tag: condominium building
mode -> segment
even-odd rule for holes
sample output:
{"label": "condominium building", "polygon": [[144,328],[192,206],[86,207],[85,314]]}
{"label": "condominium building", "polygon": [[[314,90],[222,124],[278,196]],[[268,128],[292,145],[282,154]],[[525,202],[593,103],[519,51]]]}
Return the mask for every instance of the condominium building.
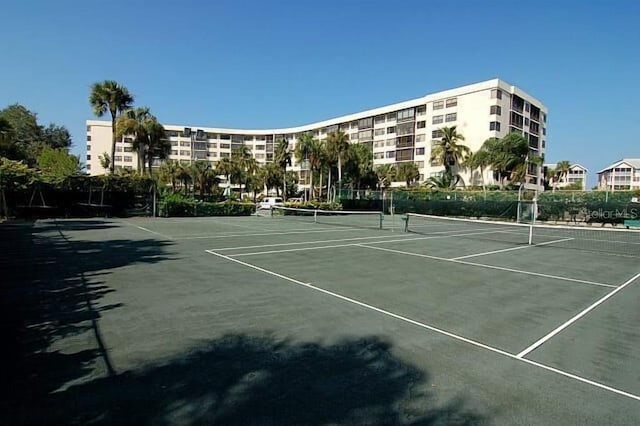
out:
{"label": "condominium building", "polygon": [[606,167],[598,172],[598,188],[604,190],[640,190],[640,158],[628,158],[622,159]]}
{"label": "condominium building", "polygon": [[[579,164],[571,164],[568,171],[566,175],[551,178],[550,183],[551,186],[555,186],[556,188],[560,188],[575,184],[579,182],[583,191],[587,189],[587,179],[588,169],[583,166]],[[554,169],[556,166],[556,164],[544,164],[544,169]]]}
{"label": "condominium building", "polygon": [[[443,173],[444,165],[430,159],[434,142],[441,138],[443,126],[457,126],[457,130],[465,137],[464,143],[473,151],[478,150],[487,138],[503,137],[512,132],[520,132],[529,142],[531,154],[543,155],[546,147],[547,108],[538,100],[518,88],[498,79],[494,79],[431,94],[415,99],[310,124],[287,128],[248,130],[187,125],[164,125],[172,147],[170,158],[182,161],[205,160],[215,165],[220,158],[229,157],[234,150],[244,145],[250,148],[259,164],[273,161],[275,143],[282,138],[289,140],[289,147],[293,150],[301,134],[309,132],[322,141],[333,131],[340,130],[347,134],[351,143],[365,144],[371,149],[375,165],[415,162],[420,171],[420,182]],[[87,120],[87,169],[91,175],[105,173],[98,158],[105,152],[110,152],[111,136],[111,125],[109,121]],[[131,147],[131,138],[125,138],[116,144],[115,167],[137,168],[137,158]],[[466,185],[491,184],[494,180],[491,170],[484,171],[484,177],[477,171],[460,171]],[[533,189],[542,189],[541,167],[531,164],[528,169],[526,186]],[[301,187],[307,184],[309,172],[304,165],[294,162],[291,169],[299,174]]]}

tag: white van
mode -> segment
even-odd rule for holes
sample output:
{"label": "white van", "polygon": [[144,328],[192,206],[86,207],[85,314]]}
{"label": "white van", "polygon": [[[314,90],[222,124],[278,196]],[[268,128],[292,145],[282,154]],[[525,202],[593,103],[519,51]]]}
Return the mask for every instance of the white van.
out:
{"label": "white van", "polygon": [[283,199],[280,197],[265,197],[259,204],[259,209],[269,209],[273,206],[282,206],[283,204]]}

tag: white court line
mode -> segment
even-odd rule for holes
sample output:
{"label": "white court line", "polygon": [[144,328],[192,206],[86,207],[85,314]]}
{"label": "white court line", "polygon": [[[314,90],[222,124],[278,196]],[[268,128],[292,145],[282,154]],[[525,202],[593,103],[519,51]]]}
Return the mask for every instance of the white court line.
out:
{"label": "white court line", "polygon": [[172,240],[173,238],[167,235],[148,229],[141,226],[125,222],[132,226],[144,231],[160,236],[166,239]]}
{"label": "white court line", "polygon": [[632,283],[637,279],[640,278],[640,272],[614,290],[598,300],[575,316],[525,349],[516,355],[518,358],[522,358],[536,349],[543,344],[578,320],[597,307]]}
{"label": "white court line", "polygon": [[553,279],[591,285],[612,288],[616,288],[616,285],[607,284],[572,278],[547,274],[533,272],[497,266],[490,265],[451,259],[410,252],[371,246],[363,244],[356,244],[359,246],[372,249],[396,253],[406,255],[426,258],[445,261],[462,264],[510,272],[526,275],[536,276]]}
{"label": "white court line", "polygon": [[486,252],[451,258],[451,260],[458,260],[488,255],[505,252],[517,250],[524,249],[537,246],[542,246],[555,243],[573,240],[573,238],[565,238],[563,239],[555,240],[537,244],[521,246],[503,249],[490,251]]}
{"label": "white court line", "polygon": [[208,253],[264,273],[325,294],[399,320],[472,345],[507,357],[575,380],[616,394],[640,401],[640,396],[629,393],[594,381],[524,358],[520,358],[513,354],[502,350],[435,327],[383,309],[374,306],[313,285],[295,279],[230,257],[211,250],[204,250]]}
{"label": "white court line", "polygon": [[[346,244],[340,244],[324,246],[306,247],[290,249],[282,249],[265,251],[233,254],[228,256],[235,257],[248,256],[268,254],[289,252],[313,250],[324,249],[358,246],[361,244],[359,243],[350,243]],[[384,244],[389,243],[411,241],[433,239],[441,239],[458,237],[462,236],[492,233],[495,231],[488,231],[486,232],[478,232],[465,234],[449,235],[428,236],[412,238],[404,238],[393,240],[388,240],[368,242],[366,244]],[[305,244],[303,243],[290,243],[293,244]],[[394,235],[387,237],[396,237]],[[382,238],[380,237],[372,237],[375,238]]]}
{"label": "white court line", "polygon": [[318,240],[298,242],[271,244],[232,247],[216,248],[215,251],[224,251],[240,249],[262,248],[269,247],[287,246],[296,245],[312,244],[321,243],[337,242],[348,241],[352,241],[370,239],[393,238],[398,236],[396,235],[384,235],[382,236],[358,237],[342,239]]}
{"label": "white court line", "polygon": [[335,227],[333,228],[324,228],[316,230],[302,229],[295,231],[280,232],[258,233],[229,234],[223,235],[196,236],[188,237],[175,237],[174,240],[210,239],[240,237],[268,236],[273,235],[305,234],[308,233],[335,232],[343,232],[350,231],[348,232],[358,231],[362,232],[362,228],[343,228]]}

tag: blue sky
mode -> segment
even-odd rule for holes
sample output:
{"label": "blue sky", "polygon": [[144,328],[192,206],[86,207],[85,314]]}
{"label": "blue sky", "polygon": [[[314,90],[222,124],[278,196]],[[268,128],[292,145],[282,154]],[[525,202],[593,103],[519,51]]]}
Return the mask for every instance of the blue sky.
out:
{"label": "blue sky", "polygon": [[640,109],[640,24],[640,1],[430,1],[408,0],[400,2],[364,0],[178,1],[31,1],[27,0],[3,5],[0,33],[0,106],[18,102],[39,113],[40,121],[62,123],[72,131],[76,153],[84,153],[84,120],[93,118],[87,99],[91,82],[113,78],[129,87],[139,105],[147,105],[165,123],[247,128],[274,127],[302,124],[417,97],[425,94],[498,76],[542,100],[549,109],[547,160],[554,162],[565,159],[585,165],[593,172],[621,157],[640,157],[640,140],[635,133]]}

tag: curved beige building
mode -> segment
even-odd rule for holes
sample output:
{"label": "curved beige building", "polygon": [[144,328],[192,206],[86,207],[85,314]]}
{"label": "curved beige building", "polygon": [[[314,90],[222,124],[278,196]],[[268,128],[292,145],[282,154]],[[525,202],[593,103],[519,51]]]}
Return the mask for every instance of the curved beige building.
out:
{"label": "curved beige building", "polygon": [[[522,132],[529,141],[532,153],[543,154],[546,147],[547,108],[538,100],[518,88],[498,79],[494,79],[431,94],[411,100],[305,125],[287,128],[263,129],[231,129],[184,124],[178,125],[164,124],[172,146],[171,159],[186,161],[205,160],[215,164],[220,158],[229,157],[234,149],[244,145],[249,147],[257,161],[263,163],[273,161],[274,141],[285,137],[293,150],[299,136],[306,132],[312,132],[315,137],[323,141],[330,132],[340,129],[348,134],[351,143],[366,144],[372,150],[375,165],[413,161],[419,166],[422,181],[443,172],[444,166],[429,162],[432,144],[439,136],[439,129],[445,126],[456,126],[464,136],[466,145],[474,152],[490,137],[503,137],[511,131]],[[87,170],[92,175],[105,173],[100,165],[99,156],[105,152],[110,152],[111,134],[111,121],[87,120]],[[115,166],[125,168],[137,168],[137,159],[127,138],[116,146]],[[529,171],[527,186],[533,189],[542,189],[541,167],[532,166]],[[294,162],[292,169],[300,174],[300,183],[303,188],[308,181],[307,172]],[[476,173],[463,175],[467,184],[480,185],[480,176]],[[484,178],[487,183],[493,182],[492,173],[486,170]]]}

